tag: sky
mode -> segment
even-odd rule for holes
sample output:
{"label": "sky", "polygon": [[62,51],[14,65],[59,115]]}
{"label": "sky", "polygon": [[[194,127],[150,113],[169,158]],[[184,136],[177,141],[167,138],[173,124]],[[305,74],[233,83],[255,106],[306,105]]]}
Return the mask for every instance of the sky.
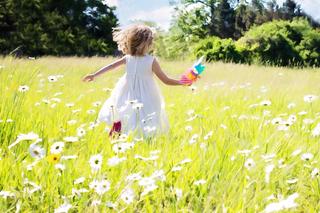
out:
{"label": "sky", "polygon": [[[120,25],[123,26],[130,24],[134,20],[139,20],[152,21],[158,23],[156,24],[166,30],[169,28],[173,12],[174,12],[173,7],[169,5],[169,0],[104,0],[104,2],[111,6],[117,6],[116,14],[119,19]],[[320,0],[296,0],[296,2],[300,4],[303,10],[308,14],[315,18],[315,19],[320,21]],[[278,4],[281,5],[286,0],[277,0]]]}

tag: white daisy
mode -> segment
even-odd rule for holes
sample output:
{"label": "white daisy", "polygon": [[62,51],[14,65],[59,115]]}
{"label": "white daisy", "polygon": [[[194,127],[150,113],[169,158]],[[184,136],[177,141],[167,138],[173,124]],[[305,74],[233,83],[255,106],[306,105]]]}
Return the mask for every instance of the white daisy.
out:
{"label": "white daisy", "polygon": [[81,126],[80,128],[77,128],[77,133],[78,137],[83,137],[86,133],[85,128],[84,130]]}
{"label": "white daisy", "polygon": [[8,191],[2,191],[4,190],[0,191],[0,197],[4,198],[5,199],[10,198],[14,198],[15,196],[16,195],[12,192]]}
{"label": "white daisy", "polygon": [[153,191],[158,188],[158,186],[154,184],[150,185],[146,185],[148,186],[144,187],[144,190],[141,194],[141,196],[144,196],[148,194],[148,193]]}
{"label": "white daisy", "polygon": [[106,205],[108,208],[116,209],[117,205],[117,204],[110,201],[108,201],[107,200]]}
{"label": "white daisy", "polygon": [[182,169],[182,167],[180,166],[176,166],[172,167],[171,171],[174,172],[183,170]]}
{"label": "white daisy", "polygon": [[313,129],[311,134],[312,134],[313,137],[317,137],[320,136],[320,123],[318,123],[314,129]]}
{"label": "white daisy", "polygon": [[50,150],[51,154],[58,154],[62,152],[65,144],[63,143],[65,142],[54,142],[56,143],[52,144]]}
{"label": "white daisy", "polygon": [[253,159],[252,158],[248,158],[245,162],[244,166],[249,170],[253,168],[254,166],[255,168],[255,163]]}
{"label": "white daisy", "polygon": [[179,164],[181,165],[192,162],[193,161],[189,158],[187,158],[178,163]]}
{"label": "white daisy", "polygon": [[97,112],[93,109],[89,109],[88,111],[87,109],[87,114],[95,114]]}
{"label": "white daisy", "polygon": [[197,142],[197,140],[199,137],[199,135],[198,134],[194,134],[189,141],[189,144],[193,144]]}
{"label": "white daisy", "polygon": [[273,169],[274,169],[274,165],[272,164],[268,165],[265,167],[265,182],[268,183],[269,183],[270,179],[270,175]]}
{"label": "white daisy", "polygon": [[314,168],[311,173],[311,176],[312,178],[319,177],[319,173],[320,175],[319,170],[318,168]]}
{"label": "white daisy", "polygon": [[64,155],[66,156],[61,156],[61,160],[67,160],[76,159],[77,157],[77,155]]}
{"label": "white daisy", "polygon": [[154,185],[155,183],[155,182],[154,178],[150,177],[145,177],[140,179],[138,184],[141,186],[143,186]]}
{"label": "white daisy", "polygon": [[85,193],[89,192],[90,191],[85,188],[82,188],[78,189],[72,188],[72,196],[76,196],[81,197],[82,194]]}
{"label": "white daisy", "polygon": [[294,156],[300,155],[299,154],[303,151],[300,149],[296,149],[298,150],[294,150],[291,155]]}
{"label": "white daisy", "polygon": [[116,157],[109,158],[108,161],[108,165],[111,166],[115,166],[126,160],[126,157],[118,158],[120,157],[114,156]]}
{"label": "white daisy", "polygon": [[289,184],[294,184],[298,182],[298,179],[296,178],[292,178],[294,179],[288,179],[286,182]]}
{"label": "white daisy", "polygon": [[206,135],[204,136],[204,140],[207,140],[213,135],[213,131],[211,131]]}
{"label": "white daisy", "polygon": [[295,201],[296,198],[300,196],[299,195],[298,193],[293,193],[295,194],[289,195],[287,199],[281,200],[278,202],[272,203],[267,205],[264,211],[265,212],[267,213],[281,211],[283,210],[297,207],[298,205]]}
{"label": "white daisy", "polygon": [[51,101],[59,103],[61,102],[61,99],[59,98],[51,98]]}
{"label": "white daisy", "polygon": [[29,90],[29,86],[25,85],[21,85],[20,87],[19,85],[18,91],[21,92],[27,92]]}
{"label": "white daisy", "polygon": [[269,100],[263,100],[265,101],[261,101],[260,104],[262,106],[270,106],[271,105],[271,101]]}
{"label": "white daisy", "polygon": [[165,174],[163,170],[156,170],[151,176],[151,178],[157,179],[161,181],[165,181],[166,179],[166,178]]}
{"label": "white daisy", "polygon": [[127,182],[133,182],[131,181],[141,180],[142,179],[141,172],[137,172],[139,173],[134,173],[127,176],[126,179]]}
{"label": "white daisy", "polygon": [[303,123],[307,125],[314,123],[314,119],[306,118],[304,120],[303,118]]}
{"label": "white daisy", "polygon": [[101,205],[101,200],[92,200],[91,205],[92,206],[97,206]]}
{"label": "white daisy", "polygon": [[297,106],[296,105],[295,103],[289,103],[287,106],[288,109],[291,109]]}
{"label": "white daisy", "polygon": [[70,108],[74,106],[76,104],[72,103],[67,103],[65,104],[67,108],[68,106]]}
{"label": "white daisy", "polygon": [[131,188],[127,188],[125,189],[121,192],[120,199],[124,201],[127,204],[129,204],[133,202],[135,196],[134,192]]}
{"label": "white daisy", "polygon": [[41,141],[41,140],[38,135],[33,132],[29,132],[31,133],[23,134],[19,134],[17,137],[16,141],[9,145],[8,148],[10,149],[14,146],[18,144],[20,142],[24,140],[30,140]]}
{"label": "white daisy", "polygon": [[92,105],[95,107],[97,107],[101,105],[102,104],[101,101],[95,101],[97,102],[93,102]]}
{"label": "white daisy", "polygon": [[174,192],[177,198],[177,200],[180,200],[182,197],[182,190],[178,188],[176,188],[175,187]]}
{"label": "white daisy", "polygon": [[128,150],[132,148],[133,148],[134,144],[132,143],[124,142],[126,143],[118,143],[113,145],[113,151],[118,154],[119,153],[123,153]]}
{"label": "white daisy", "polygon": [[103,158],[101,154],[99,154],[91,156],[89,161],[91,168],[94,171],[96,171],[100,170],[102,163],[102,158]]}
{"label": "white daisy", "polygon": [[29,148],[29,151],[30,155],[36,159],[41,159],[45,157],[45,149],[40,146],[36,144],[31,144]]}
{"label": "white daisy", "polygon": [[311,103],[318,99],[318,96],[314,95],[310,94],[312,95],[305,95],[304,97],[304,101],[308,103]]}
{"label": "white daisy", "polygon": [[309,161],[313,158],[313,154],[309,153],[305,153],[301,155],[301,159],[305,161]]}
{"label": "white daisy", "polygon": [[55,168],[61,171],[65,170],[65,166],[66,165],[59,163],[55,165]]}
{"label": "white daisy", "polygon": [[189,125],[185,127],[185,130],[189,132],[192,131],[193,127],[192,129],[192,126]]}
{"label": "white daisy", "polygon": [[242,155],[247,156],[253,151],[251,150],[245,149],[243,150],[238,150],[238,153]]}
{"label": "white daisy", "polygon": [[63,139],[64,141],[73,143],[74,142],[78,142],[79,141],[78,137],[70,136],[65,137]]}
{"label": "white daisy", "polygon": [[60,206],[56,209],[55,208],[54,213],[67,213],[72,207],[72,205],[70,203],[66,202]]}
{"label": "white daisy", "polygon": [[97,187],[96,185],[95,191],[97,194],[102,195],[108,191],[110,190],[110,186],[111,186],[110,182],[106,180],[101,180],[100,182],[99,180]]}
{"label": "white daisy", "polygon": [[48,81],[50,82],[54,82],[58,81],[58,77],[53,75],[49,75],[51,76],[48,76]]}
{"label": "white daisy", "polygon": [[201,179],[196,181],[195,180],[194,185],[202,185],[206,183],[206,180]]}
{"label": "white daisy", "polygon": [[84,182],[86,178],[84,177],[79,177],[81,178],[76,178],[78,179],[74,180],[74,184],[76,185],[80,184]]}

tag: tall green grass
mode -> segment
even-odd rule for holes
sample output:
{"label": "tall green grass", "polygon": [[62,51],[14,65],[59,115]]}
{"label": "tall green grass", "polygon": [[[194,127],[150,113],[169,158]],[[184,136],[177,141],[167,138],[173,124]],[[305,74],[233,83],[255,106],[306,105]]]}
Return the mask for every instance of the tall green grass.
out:
{"label": "tall green grass", "polygon": [[[166,135],[159,136],[150,141],[137,141],[132,149],[117,155],[113,150],[113,145],[102,123],[93,128],[91,122],[95,122],[101,106],[93,106],[94,101],[104,102],[118,79],[124,72],[124,68],[107,73],[92,83],[80,82],[83,76],[111,62],[113,58],[42,58],[35,60],[6,58],[0,58],[0,142],[0,191],[9,191],[15,195],[7,198],[0,197],[0,212],[14,212],[18,208],[22,212],[52,212],[66,202],[72,205],[70,212],[103,212],[107,211],[144,212],[263,212],[269,204],[280,202],[296,192],[300,196],[294,200],[297,206],[289,209],[298,212],[318,212],[320,208],[319,177],[310,175],[315,168],[319,168],[319,137],[312,136],[312,132],[320,121],[320,99],[310,103],[304,102],[304,96],[311,94],[320,95],[320,69],[293,69],[239,65],[218,63],[209,64],[201,79],[192,87],[169,87],[161,84],[161,89],[166,101],[166,108],[170,123],[170,132]],[[66,142],[61,156],[76,155],[77,159],[59,160],[66,167],[62,172],[43,157],[30,171],[26,167],[36,160],[29,154],[29,145],[35,141],[24,140],[8,150],[8,146],[14,142],[19,134],[34,132],[43,140],[37,144],[46,149],[46,156],[50,155],[50,147],[54,142],[63,141],[66,136],[76,136],[79,126],[87,132],[77,143]],[[131,174],[140,172],[145,178],[151,175],[157,170],[164,170],[165,181],[156,180],[157,189],[142,197],[143,187],[136,182],[128,184],[126,177]],[[159,60],[163,68],[171,77],[177,77],[193,63],[188,61],[168,62]],[[110,190],[101,196],[88,187],[94,179],[107,179],[111,184]],[[96,173],[91,172],[89,158],[97,153],[103,156],[102,168]],[[120,197],[122,191],[129,187],[135,192],[133,203],[127,204]],[[107,165],[108,159],[116,155],[127,159],[114,167]],[[147,161],[135,158],[135,154],[149,158],[151,151],[159,150],[158,159]],[[273,118],[281,118],[288,130],[278,130],[279,124],[272,124]],[[80,196],[72,196],[72,189],[84,188],[88,190]],[[26,182],[26,178],[42,188],[31,194],[33,187]],[[172,171],[184,158],[192,161],[181,165],[181,171]],[[267,165],[274,165],[267,183],[265,169]],[[64,75],[55,82],[49,82],[48,75]],[[75,186],[74,181],[80,177],[86,177],[84,183]],[[305,153],[313,153],[313,158],[309,160],[302,159]],[[105,205],[109,201],[118,204],[113,210]],[[28,85],[29,91],[19,92],[20,85]],[[291,115],[297,119],[289,124],[285,123]],[[247,167],[249,157],[254,161],[254,167]],[[266,100],[271,101],[271,105],[265,106],[261,103]],[[205,184],[195,185],[197,180],[204,180]],[[191,139],[196,133],[199,137],[190,143]],[[296,155],[291,155],[295,150],[302,150]],[[267,161],[263,156],[273,154]],[[181,190],[183,195],[176,194],[176,189]],[[204,138],[212,130],[212,137]],[[296,104],[292,109],[287,105],[291,103]],[[88,110],[94,110],[95,114],[88,114]],[[186,121],[195,114],[195,119]],[[306,124],[308,118],[314,121]],[[135,141],[130,136],[128,142]],[[102,203],[94,206],[97,200]],[[186,114],[193,109],[194,113]],[[71,102],[74,106],[68,107]]]}

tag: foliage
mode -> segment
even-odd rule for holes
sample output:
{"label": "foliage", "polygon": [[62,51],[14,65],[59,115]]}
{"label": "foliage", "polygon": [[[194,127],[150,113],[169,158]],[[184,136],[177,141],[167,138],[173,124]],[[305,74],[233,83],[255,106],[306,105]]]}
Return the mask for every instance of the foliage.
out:
{"label": "foliage", "polygon": [[235,42],[231,39],[221,39],[217,37],[210,37],[208,38],[203,40],[196,45],[194,51],[194,55],[198,58],[202,56],[205,56],[206,60],[209,61],[216,61],[233,62],[237,63],[242,62],[245,60],[237,49],[235,45]]}
{"label": "foliage", "polygon": [[237,43],[238,45],[243,47],[249,51],[253,60],[259,63],[264,64],[280,65],[281,66],[296,65],[300,66],[303,65],[307,66],[309,65],[316,66],[320,65],[319,61],[320,33],[319,31],[313,29],[306,19],[297,19],[291,22],[289,21],[275,21],[251,28]]}
{"label": "foliage", "polygon": [[34,56],[43,55],[99,55],[112,54],[116,47],[115,43],[112,40],[112,28],[117,26],[117,19],[113,12],[115,8],[107,6],[99,0],[47,0],[43,1],[33,0],[8,0],[0,2],[0,53],[7,54],[19,46],[22,54]]}
{"label": "foliage", "polygon": [[[230,0],[183,0],[181,5],[177,6],[176,9],[178,15],[175,22],[177,22],[179,27],[187,34],[193,34],[197,32],[191,29],[202,29],[200,37],[207,36],[217,36],[223,38],[229,38],[238,39],[248,30],[255,25],[260,25],[267,22],[278,19],[287,20],[291,20],[296,17],[305,17],[314,26],[319,26],[319,24],[308,15],[302,11],[300,5],[291,0],[286,0],[281,7],[280,7],[275,0],[270,0],[266,2],[261,0],[253,0],[248,3],[246,1]],[[199,9],[202,12],[198,12]]]}

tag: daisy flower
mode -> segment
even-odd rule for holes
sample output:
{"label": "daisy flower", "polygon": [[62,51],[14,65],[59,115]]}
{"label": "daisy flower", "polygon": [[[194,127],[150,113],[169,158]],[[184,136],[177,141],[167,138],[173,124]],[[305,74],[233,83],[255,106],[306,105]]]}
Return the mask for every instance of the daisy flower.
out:
{"label": "daisy flower", "polygon": [[127,188],[125,189],[121,192],[120,199],[123,201],[127,204],[129,204],[133,202],[135,196],[134,192],[131,188]]}
{"label": "daisy flower", "polygon": [[318,168],[314,168],[311,173],[311,177],[313,178],[318,177],[320,173],[319,174],[319,169]]}
{"label": "daisy flower", "polygon": [[141,172],[137,172],[139,173],[134,173],[129,175],[126,177],[126,181],[129,182],[140,180],[142,179]]}
{"label": "daisy flower", "polygon": [[78,178],[74,180],[74,184],[76,185],[80,184],[84,182],[86,178],[85,177],[81,177],[79,178]]}
{"label": "daisy flower", "polygon": [[4,190],[0,191],[0,197],[4,198],[5,199],[10,198],[14,198],[15,196],[16,195],[12,192],[8,191],[2,191]]}
{"label": "daisy flower", "polygon": [[70,209],[71,207],[72,209],[72,205],[70,203],[66,202],[54,210],[54,213],[67,213]]}
{"label": "daisy flower", "polygon": [[126,158],[124,157],[120,158],[116,156],[115,157],[109,158],[108,161],[108,165],[111,166],[115,166],[126,160]]}
{"label": "daisy flower", "polygon": [[78,142],[79,141],[78,137],[70,136],[65,137],[63,139],[64,141],[73,143],[74,142]]}
{"label": "daisy flower", "polygon": [[54,82],[58,81],[58,77],[53,75],[49,75],[51,76],[48,76],[48,81],[50,82]]}
{"label": "daisy flower", "polygon": [[198,185],[196,186],[201,185],[202,185],[206,183],[206,180],[201,179],[196,181],[195,180],[194,185]]}
{"label": "daisy flower", "polygon": [[58,154],[62,152],[65,144],[63,143],[65,142],[54,142],[56,143],[52,144],[50,150],[51,154]]}
{"label": "daisy flower", "polygon": [[305,153],[301,155],[301,159],[305,161],[309,161],[313,158],[313,154],[309,153]]}
{"label": "daisy flower", "polygon": [[29,86],[25,85],[21,85],[20,87],[19,85],[18,91],[21,92],[27,92],[29,90]]}
{"label": "daisy flower", "polygon": [[311,95],[305,95],[304,98],[304,102],[309,103],[311,103],[318,99],[318,96],[310,94]]}
{"label": "daisy flower", "polygon": [[100,170],[102,163],[102,155],[100,154],[95,155],[91,156],[89,161],[91,168],[93,171],[97,171]]}
{"label": "daisy flower", "polygon": [[29,148],[29,152],[32,157],[36,159],[40,159],[44,158],[45,154],[45,149],[40,146],[36,144],[31,144]]}
{"label": "daisy flower", "polygon": [[255,168],[255,163],[253,159],[251,158],[250,158],[246,160],[244,166],[249,170],[253,168],[254,166]]}
{"label": "daisy flower", "polygon": [[86,133],[86,131],[82,128],[81,127],[77,129],[77,133],[78,137],[83,137]]}

